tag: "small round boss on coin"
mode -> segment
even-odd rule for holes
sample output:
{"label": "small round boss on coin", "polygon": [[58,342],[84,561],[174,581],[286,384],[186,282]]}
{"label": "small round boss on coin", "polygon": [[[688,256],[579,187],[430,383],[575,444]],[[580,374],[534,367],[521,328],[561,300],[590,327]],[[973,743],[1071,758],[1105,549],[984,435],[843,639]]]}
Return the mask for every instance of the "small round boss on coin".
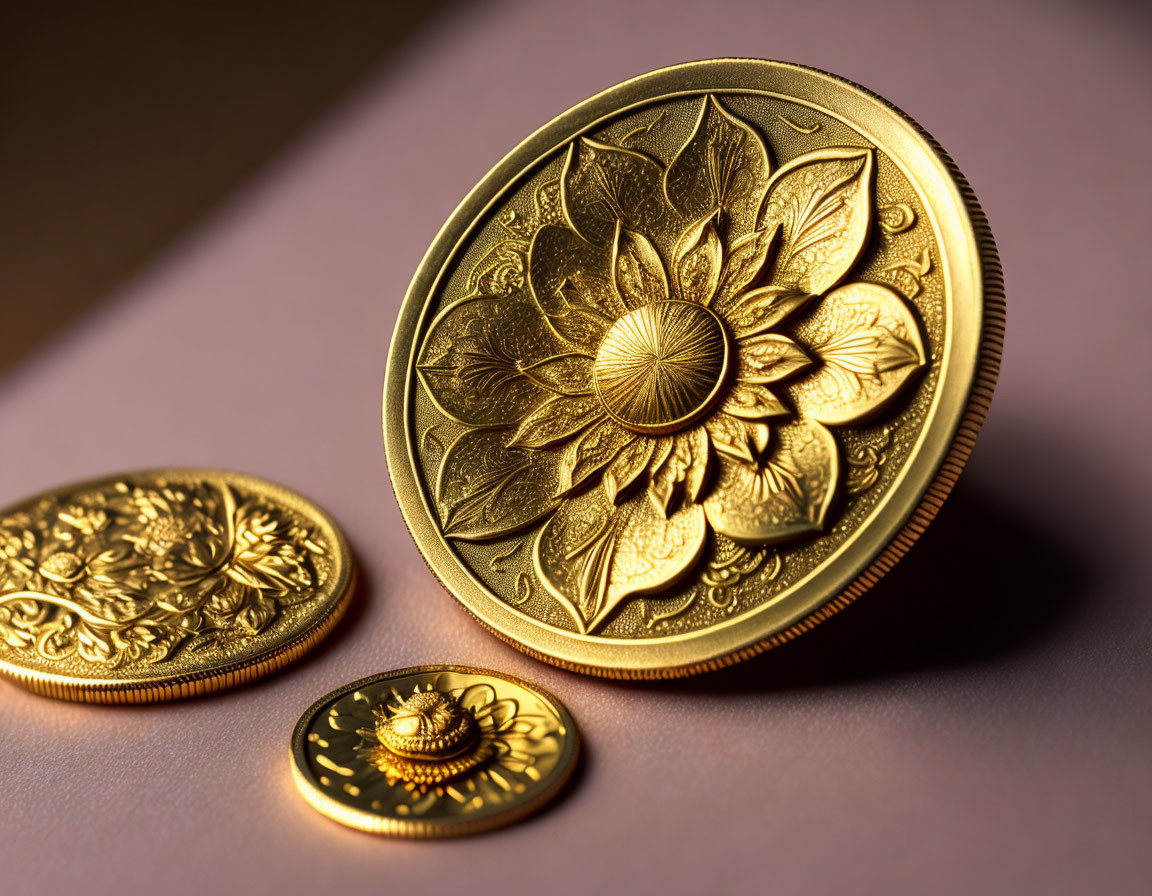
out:
{"label": "small round boss on coin", "polygon": [[607,413],[631,431],[649,434],[664,434],[688,426],[708,409],[719,393],[728,371],[729,345],[723,325],[711,309],[692,302],[664,301],[645,305],[623,316],[608,330],[596,353],[593,369],[595,385]]}

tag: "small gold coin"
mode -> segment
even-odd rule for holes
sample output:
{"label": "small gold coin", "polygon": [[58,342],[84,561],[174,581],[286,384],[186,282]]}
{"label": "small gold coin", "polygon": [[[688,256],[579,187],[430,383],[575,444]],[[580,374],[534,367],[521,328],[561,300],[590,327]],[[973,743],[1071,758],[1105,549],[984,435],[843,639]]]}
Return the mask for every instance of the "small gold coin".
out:
{"label": "small gold coin", "polygon": [[786,642],[849,604],[891,568],[928,525],[959,475],[986,414],[997,375],[1004,328],[1003,284],[993,239],[970,188],[948,156],[914,121],[863,88],[812,68],[758,60],[715,60],[676,66],[629,80],[579,105],[528,138],[485,178],[448,221],[417,272],[402,307],[388,360],[384,400],[385,448],[401,511],[433,572],[482,624],[528,654],[571,669],[616,677],[670,677],[721,667]]}
{"label": "small gold coin", "polygon": [[312,503],[282,487],[246,475],[220,471],[175,469],[131,473],[63,487],[36,496],[0,512],[0,672],[40,695],[88,702],[125,703],[165,700],[203,694],[253,680],[296,659],[329,633],[345,610],[351,592],[352,564],[345,538],[325,512]]}
{"label": "small gold coin", "polygon": [[342,687],[314,703],[297,722],[291,745],[293,775],[302,794],[316,810],[346,825],[372,833],[417,838],[440,838],[474,833],[511,823],[539,809],[562,789],[574,769],[579,747],[578,736],[569,712],[555,697],[527,681],[482,669],[448,665],[428,665],[372,676]]}

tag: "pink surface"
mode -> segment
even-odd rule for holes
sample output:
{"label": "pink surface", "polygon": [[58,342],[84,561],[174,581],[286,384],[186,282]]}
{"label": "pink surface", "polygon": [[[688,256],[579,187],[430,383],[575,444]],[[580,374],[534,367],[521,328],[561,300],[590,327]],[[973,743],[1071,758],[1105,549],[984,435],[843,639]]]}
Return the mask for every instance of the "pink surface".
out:
{"label": "pink surface", "polygon": [[[347,530],[367,580],[351,619],[315,657],[258,686],[186,704],[122,709],[65,705],[0,686],[5,787],[0,833],[0,892],[410,892],[734,892],[753,886],[781,893],[1144,893],[1152,867],[1152,614],[1147,552],[1149,331],[1147,161],[1152,150],[1148,19],[1135,5],[1058,3],[637,3],[589,2],[451,7],[430,22],[355,97],[117,297],[0,381],[0,504],[63,481],[148,465],[211,465],[251,471],[294,487],[323,504]],[[744,54],[805,62],[863,82],[916,116],[951,152],[979,193],[998,239],[1009,287],[1009,344],[994,410],[964,482],[924,542],[881,587],[823,629],[757,662],[683,684],[629,686],[570,675],[531,661],[487,635],[438,587],[406,533],[389,490],[379,430],[379,392],[388,340],[404,289],[434,234],[460,198],[519,139],[572,104],[621,79],[677,60]],[[504,832],[447,844],[387,842],[344,829],[316,814],[294,792],[286,752],[292,723],[312,700],[348,680],[389,668],[437,660],[492,666],[535,679],[565,699],[584,731],[589,759],[572,794],[546,814]]]}

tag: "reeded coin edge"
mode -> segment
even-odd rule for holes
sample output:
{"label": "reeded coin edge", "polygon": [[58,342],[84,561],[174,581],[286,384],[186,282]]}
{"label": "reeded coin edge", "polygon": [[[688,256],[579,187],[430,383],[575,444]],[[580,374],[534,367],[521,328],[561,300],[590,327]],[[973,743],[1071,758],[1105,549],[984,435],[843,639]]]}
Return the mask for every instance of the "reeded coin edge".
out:
{"label": "reeded coin edge", "polygon": [[[408,404],[407,365],[393,359],[400,353],[390,350],[386,369],[383,410],[386,457],[399,510],[423,560],[440,584],[486,629],[506,643],[533,658],[570,671],[622,680],[651,680],[679,678],[721,669],[751,658],[790,641],[852,604],[896,565],[928,527],[946,500],[970,457],[991,403],[1000,368],[1006,324],[1006,301],[1002,267],[988,220],[965,176],[939,142],[908,114],[885,98],[851,80],[817,68],[791,63],[771,62],[775,66],[819,75],[858,91],[890,111],[926,143],[951,178],[968,217],[979,273],[979,294],[974,296],[980,316],[975,369],[948,448],[930,482],[898,531],[855,578],[825,604],[784,628],[749,645],[693,662],[661,666],[628,667],[624,665],[604,665],[552,655],[527,644],[497,628],[472,608],[431,564],[417,531],[425,522],[412,520],[396,481],[414,487],[406,478],[417,474],[404,437]],[[523,148],[575,112],[600,101],[607,92],[674,71],[718,64],[766,64],[767,60],[730,58],[683,64],[647,73],[612,87],[562,114],[512,150],[473,190],[447,220],[421,262],[397,320],[391,346],[396,346],[405,327],[404,311],[426,268],[451,230],[457,216],[472,205],[483,189]],[[627,645],[612,645],[619,651],[627,651]]]}
{"label": "reeded coin edge", "polygon": [[254,484],[255,488],[269,491],[282,503],[320,521],[326,528],[338,553],[333,568],[340,574],[328,609],[316,622],[287,641],[254,656],[197,671],[151,679],[88,679],[33,670],[0,660],[0,675],[34,694],[72,702],[113,705],[165,702],[201,696],[244,685],[286,667],[310,651],[334,629],[345,613],[355,592],[358,574],[345,536],[332,517],[318,505],[287,487],[250,474],[207,468],[162,468],[127,472],[63,485],[11,503],[4,510],[39,500],[63,490],[93,488],[129,477],[169,477],[225,479]]}
{"label": "reeded coin edge", "polygon": [[[507,826],[534,814],[558,796],[568,784],[578,766],[581,754],[581,741],[578,728],[566,706],[547,689],[517,676],[479,667],[448,664],[432,664],[405,668],[369,676],[343,686],[314,702],[299,719],[293,731],[290,746],[290,761],[293,780],[306,802],[319,813],[347,827],[368,833],[390,837],[416,839],[446,839],[486,832]],[[553,706],[569,735],[553,781],[537,795],[498,814],[478,820],[451,822],[390,818],[353,808],[325,794],[307,770],[306,742],[308,729],[315,716],[331,703],[350,692],[381,680],[437,672],[452,672],[482,676],[510,682],[533,692]]]}

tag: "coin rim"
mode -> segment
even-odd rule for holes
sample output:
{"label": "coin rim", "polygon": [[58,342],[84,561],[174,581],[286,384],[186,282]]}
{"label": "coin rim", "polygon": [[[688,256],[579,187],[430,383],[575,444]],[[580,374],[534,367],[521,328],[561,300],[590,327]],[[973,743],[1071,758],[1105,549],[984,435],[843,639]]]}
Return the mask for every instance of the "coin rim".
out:
{"label": "coin rim", "polygon": [[[752,59],[716,59],[671,66],[623,82],[568,110],[521,143],[480,181],[449,218],[426,253],[401,306],[386,366],[383,407],[385,452],[401,514],[430,570],[482,625],[525,654],[570,670],[614,678],[675,678],[728,666],[785,643],[848,606],[892,568],[924,531],[943,504],[967,460],[988,410],[999,371],[1005,325],[1003,278],[995,244],[985,216],[964,176],[941,146],[918,123],[886,99],[846,79],[803,65]],[[418,462],[407,438],[414,365],[427,312],[426,300],[438,286],[446,266],[475,225],[515,182],[567,141],[628,110],[665,96],[730,91],[782,92],[825,111],[872,139],[863,122],[891,127],[886,144],[899,144],[904,154],[887,153],[923,195],[945,269],[958,264],[944,281],[953,334],[946,342],[942,374],[917,445],[897,480],[860,528],[871,531],[838,551],[837,564],[823,564],[795,585],[787,606],[799,605],[793,613],[765,615],[777,602],[725,623],[683,635],[634,641],[601,638],[557,630],[511,609],[490,592],[444,540],[420,483]],[[829,583],[815,596],[798,591],[818,573]],[[920,175],[912,177],[905,155],[911,150],[919,156]]]}
{"label": "coin rim", "polygon": [[212,468],[176,468],[148,469],[98,477],[45,490],[8,505],[0,511],[0,519],[26,505],[66,492],[97,488],[127,479],[148,478],[198,479],[223,481],[270,493],[277,501],[320,523],[334,548],[334,575],[328,609],[308,627],[296,633],[289,639],[253,656],[192,672],[147,678],[123,679],[92,679],[34,670],[0,659],[0,675],[36,694],[68,701],[98,704],[126,704],[164,702],[200,696],[243,685],[285,667],[309,651],[329,634],[341,619],[350,604],[358,574],[345,536],[332,517],[317,504],[286,486],[249,474]]}
{"label": "coin rim", "polygon": [[[345,826],[376,835],[417,839],[445,839],[479,833],[503,827],[532,815],[556,797],[570,781],[578,765],[582,747],[578,728],[566,705],[542,686],[517,676],[480,667],[451,664],[426,664],[371,675],[340,687],[314,702],[299,718],[292,733],[289,752],[293,779],[302,796],[316,811]],[[322,790],[309,769],[306,748],[308,730],[314,718],[329,705],[351,691],[384,680],[392,680],[408,676],[441,672],[451,672],[501,680],[527,689],[552,705],[568,734],[553,781],[538,794],[495,815],[476,820],[443,822],[395,818],[352,807],[330,796]]]}

